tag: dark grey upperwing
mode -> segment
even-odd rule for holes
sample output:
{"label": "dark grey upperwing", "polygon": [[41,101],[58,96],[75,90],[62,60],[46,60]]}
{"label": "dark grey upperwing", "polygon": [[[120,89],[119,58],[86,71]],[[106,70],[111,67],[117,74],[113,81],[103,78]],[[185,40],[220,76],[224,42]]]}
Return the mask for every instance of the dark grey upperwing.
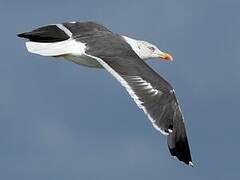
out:
{"label": "dark grey upperwing", "polygon": [[71,31],[73,39],[74,38],[80,37],[79,38],[83,37],[87,37],[92,36],[97,34],[95,33],[112,33],[109,29],[102,25],[98,23],[89,21],[90,22],[79,22],[71,23],[67,22],[62,24],[70,31]]}
{"label": "dark grey upperwing", "polygon": [[185,127],[182,114],[175,95],[173,89],[170,84],[153,70],[142,60],[135,55],[120,57],[115,57],[99,59],[98,60],[104,68],[108,70],[127,90],[130,95],[135,101],[140,108],[145,112],[153,124],[155,128],[159,130],[163,133],[168,135],[168,146],[171,154],[187,164],[193,165],[192,164],[191,156]]}
{"label": "dark grey upperwing", "polygon": [[46,26],[45,26],[35,29],[32,31],[18,34],[18,37],[26,38],[30,40],[30,41],[37,42],[44,42],[42,43],[49,42],[56,42],[63,41],[69,39],[69,36],[62,30],[56,25],[48,25]]}
{"label": "dark grey upperwing", "polygon": [[26,38],[34,42],[48,42],[52,43],[53,42],[57,42],[66,40],[70,38],[84,37],[88,37],[100,32],[101,34],[104,33],[110,33],[112,32],[102,25],[94,22],[65,22],[67,23],[57,24],[47,25],[33,30],[33,31],[18,34],[19,37]]}

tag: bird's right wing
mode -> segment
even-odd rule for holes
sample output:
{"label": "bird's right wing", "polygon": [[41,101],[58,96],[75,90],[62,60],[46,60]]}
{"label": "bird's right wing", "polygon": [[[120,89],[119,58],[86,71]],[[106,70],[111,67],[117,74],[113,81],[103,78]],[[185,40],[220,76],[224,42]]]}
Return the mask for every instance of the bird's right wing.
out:
{"label": "bird's right wing", "polygon": [[168,136],[168,146],[171,154],[187,164],[192,165],[192,161],[185,127],[182,114],[173,89],[169,83],[154,71],[142,60],[136,56],[127,57],[122,57],[100,58],[88,55],[94,58],[109,72],[125,87],[129,94],[135,101],[139,108],[141,108],[150,120],[155,128],[164,134]]}

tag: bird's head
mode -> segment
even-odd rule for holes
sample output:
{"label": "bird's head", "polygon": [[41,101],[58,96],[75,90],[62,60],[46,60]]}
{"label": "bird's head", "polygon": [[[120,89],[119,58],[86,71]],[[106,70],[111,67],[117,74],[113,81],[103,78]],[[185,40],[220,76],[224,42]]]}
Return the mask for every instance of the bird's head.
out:
{"label": "bird's head", "polygon": [[137,54],[143,59],[155,58],[159,58],[165,60],[172,61],[173,59],[171,55],[158,49],[156,46],[148,42],[144,41],[137,41],[137,46],[138,50]]}

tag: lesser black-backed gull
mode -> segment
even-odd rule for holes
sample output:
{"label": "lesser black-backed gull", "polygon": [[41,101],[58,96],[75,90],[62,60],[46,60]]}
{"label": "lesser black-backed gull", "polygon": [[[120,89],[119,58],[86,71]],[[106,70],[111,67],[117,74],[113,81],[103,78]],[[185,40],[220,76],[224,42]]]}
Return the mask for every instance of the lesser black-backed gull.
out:
{"label": "lesser black-backed gull", "polygon": [[172,60],[171,55],[160,50],[154,45],[145,41],[136,40],[131,38],[114,33],[105,27],[95,22],[68,22],[70,23],[54,24],[48,25],[41,27],[29,32],[18,34],[19,37],[27,38],[26,46],[29,52],[45,56],[62,57],[81,65],[97,68],[104,68],[118,80],[126,89],[129,94],[137,104],[139,108],[143,110],[155,128],[165,135],[167,135],[168,146],[171,154],[188,165],[193,165],[185,127],[183,117],[174,90],[170,84],[145,63],[145,60],[152,58],[160,58],[164,60]]}

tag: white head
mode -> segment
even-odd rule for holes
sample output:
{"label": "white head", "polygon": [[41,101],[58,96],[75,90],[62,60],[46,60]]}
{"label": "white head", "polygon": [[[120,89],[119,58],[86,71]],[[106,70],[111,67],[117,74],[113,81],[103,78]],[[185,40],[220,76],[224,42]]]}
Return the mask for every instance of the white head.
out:
{"label": "white head", "polygon": [[172,60],[172,56],[170,54],[163,52],[160,50],[154,45],[145,41],[137,41],[137,44],[139,52],[138,52],[140,55],[142,59],[155,58],[160,58],[166,60]]}
{"label": "white head", "polygon": [[130,45],[135,52],[140,58],[145,60],[151,58],[160,58],[164,60],[169,60],[171,61],[173,59],[171,55],[165,52],[163,52],[160,50],[154,45],[150,43],[145,41],[135,40],[131,38],[124,36],[123,36],[124,38]]}

